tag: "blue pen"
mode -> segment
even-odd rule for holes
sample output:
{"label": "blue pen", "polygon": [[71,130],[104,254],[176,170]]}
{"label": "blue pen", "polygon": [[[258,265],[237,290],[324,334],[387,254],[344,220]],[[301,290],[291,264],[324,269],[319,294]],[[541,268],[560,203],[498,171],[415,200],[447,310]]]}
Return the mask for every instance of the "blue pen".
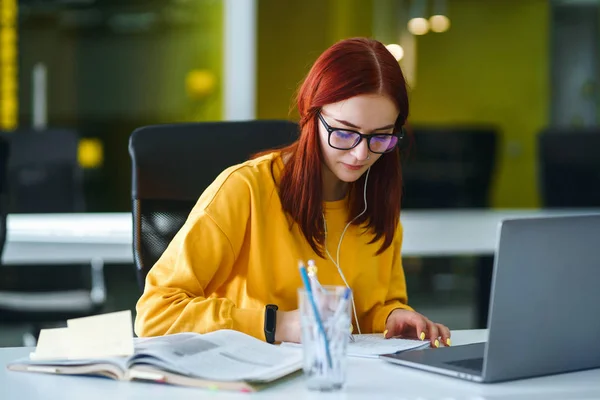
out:
{"label": "blue pen", "polygon": [[308,298],[313,310],[319,331],[320,331],[323,337],[325,348],[326,355],[329,368],[332,368],[332,361],[330,353],[329,342],[327,338],[326,332],[323,325],[313,294],[310,281],[305,267],[300,261],[299,266],[300,273],[303,283],[307,292]]}

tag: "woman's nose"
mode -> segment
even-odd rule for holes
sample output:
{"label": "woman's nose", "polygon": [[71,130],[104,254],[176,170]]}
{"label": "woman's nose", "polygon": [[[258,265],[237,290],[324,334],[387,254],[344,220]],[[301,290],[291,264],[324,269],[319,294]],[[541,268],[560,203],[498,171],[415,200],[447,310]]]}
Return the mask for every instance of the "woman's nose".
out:
{"label": "woman's nose", "polygon": [[367,141],[364,137],[359,144],[355,147],[352,150],[352,154],[357,160],[361,161],[366,160],[369,155],[369,151],[370,151],[368,147]]}

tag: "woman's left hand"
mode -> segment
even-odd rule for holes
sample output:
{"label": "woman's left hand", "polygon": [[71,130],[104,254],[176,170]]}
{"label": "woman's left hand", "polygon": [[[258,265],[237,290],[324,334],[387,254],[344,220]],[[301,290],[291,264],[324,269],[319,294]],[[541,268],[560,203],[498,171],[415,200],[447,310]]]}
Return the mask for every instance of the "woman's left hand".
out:
{"label": "woman's left hand", "polygon": [[399,309],[395,309],[390,314],[386,322],[386,329],[384,333],[385,338],[398,337],[408,338],[424,340],[427,338],[431,343],[431,347],[439,348],[441,344],[449,347],[451,343],[450,338],[451,334],[449,329],[445,326],[431,321],[421,314],[414,311]]}

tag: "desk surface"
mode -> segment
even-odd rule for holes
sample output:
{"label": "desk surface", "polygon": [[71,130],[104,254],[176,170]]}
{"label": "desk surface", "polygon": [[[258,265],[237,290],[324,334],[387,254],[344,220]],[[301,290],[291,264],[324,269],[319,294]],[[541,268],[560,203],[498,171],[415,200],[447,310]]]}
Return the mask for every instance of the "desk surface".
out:
{"label": "desk surface", "polygon": [[[3,256],[3,263],[10,264],[44,263],[48,264],[89,262],[93,258],[102,258],[106,263],[129,264],[133,263],[132,248],[132,218],[130,213],[80,213],[76,214],[16,214],[7,216],[7,241]],[[503,219],[578,214],[600,213],[600,209],[592,210],[530,210],[413,210],[403,211],[401,217],[404,229],[403,256],[493,255],[496,247],[499,224]]]}
{"label": "desk surface", "polygon": [[[274,386],[253,395],[222,392],[209,392],[199,389],[176,387],[136,382],[119,382],[100,378],[59,376],[8,371],[5,366],[9,361],[26,355],[32,350],[27,348],[0,348],[0,391],[2,400],[23,399],[33,400],[42,399],[86,399],[95,400],[140,399],[144,400],[161,399],[198,399],[208,394],[211,398],[310,399],[361,399],[368,398],[407,399],[550,399],[600,399],[600,369],[496,384],[479,384],[390,364],[381,360],[350,358],[346,386],[342,391],[335,393],[319,393],[306,390],[303,376]],[[453,344],[457,345],[485,341],[488,333],[483,330],[453,331]]]}

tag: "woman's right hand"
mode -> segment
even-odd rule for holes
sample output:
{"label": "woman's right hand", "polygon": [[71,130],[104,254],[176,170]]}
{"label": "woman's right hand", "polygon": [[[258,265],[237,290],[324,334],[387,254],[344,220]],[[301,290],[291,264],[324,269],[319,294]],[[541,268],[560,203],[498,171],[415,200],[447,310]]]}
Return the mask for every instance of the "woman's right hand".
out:
{"label": "woman's right hand", "polygon": [[284,311],[278,310],[277,313],[276,319],[275,342],[287,342],[300,343],[301,339],[301,333],[299,312],[298,310],[290,311]]}

